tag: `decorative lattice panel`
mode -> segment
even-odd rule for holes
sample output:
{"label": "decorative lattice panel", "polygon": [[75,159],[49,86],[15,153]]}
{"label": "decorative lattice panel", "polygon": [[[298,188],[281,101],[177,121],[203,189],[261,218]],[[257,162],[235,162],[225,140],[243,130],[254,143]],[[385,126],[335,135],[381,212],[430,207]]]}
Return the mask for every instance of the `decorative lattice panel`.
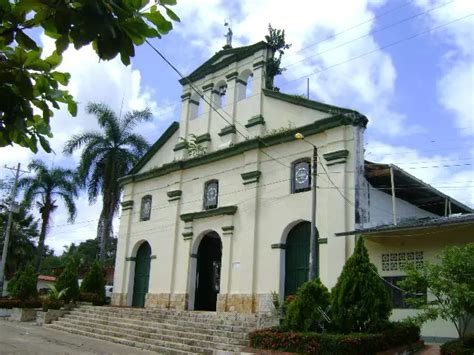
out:
{"label": "decorative lattice panel", "polygon": [[402,269],[406,264],[410,264],[415,266],[417,268],[423,267],[423,251],[414,251],[416,252],[410,251],[412,252],[408,252],[388,253],[382,254],[382,271],[398,271]]}

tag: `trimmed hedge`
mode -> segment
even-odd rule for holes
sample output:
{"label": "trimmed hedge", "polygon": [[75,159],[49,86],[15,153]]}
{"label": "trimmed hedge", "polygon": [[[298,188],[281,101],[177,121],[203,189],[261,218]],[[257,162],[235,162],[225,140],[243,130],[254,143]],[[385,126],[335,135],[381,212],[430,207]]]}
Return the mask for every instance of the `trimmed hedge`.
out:
{"label": "trimmed hedge", "polygon": [[12,298],[0,298],[0,308],[10,309],[13,308],[40,308],[41,306],[41,301],[37,300],[34,300],[22,301],[18,299]]}
{"label": "trimmed hedge", "polygon": [[370,334],[361,334],[357,333],[347,334],[313,333],[308,333],[286,332],[281,328],[277,327],[259,330],[250,333],[250,346],[254,348],[311,354],[371,354],[382,351],[402,345],[416,343],[419,339],[420,329],[416,326],[404,323],[391,323],[388,329],[380,333]]}
{"label": "trimmed hedge", "polygon": [[92,292],[80,292],[79,295],[79,301],[84,302],[90,302],[94,304],[92,305],[100,306],[105,304],[104,300],[102,296]]}

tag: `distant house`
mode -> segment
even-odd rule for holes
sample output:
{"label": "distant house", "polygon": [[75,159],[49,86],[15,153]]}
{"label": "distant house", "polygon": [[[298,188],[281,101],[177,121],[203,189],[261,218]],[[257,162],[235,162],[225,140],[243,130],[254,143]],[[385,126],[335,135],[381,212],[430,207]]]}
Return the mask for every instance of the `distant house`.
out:
{"label": "distant house", "polygon": [[43,275],[38,275],[37,282],[37,290],[40,291],[46,291],[52,287],[55,283],[56,282],[56,278],[55,276]]}

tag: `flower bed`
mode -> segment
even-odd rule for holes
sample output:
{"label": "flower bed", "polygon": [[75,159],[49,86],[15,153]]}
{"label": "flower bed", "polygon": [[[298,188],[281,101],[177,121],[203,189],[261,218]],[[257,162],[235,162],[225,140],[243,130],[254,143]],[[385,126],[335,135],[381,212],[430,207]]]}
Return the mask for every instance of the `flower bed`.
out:
{"label": "flower bed", "polygon": [[250,346],[254,348],[312,354],[372,354],[402,345],[414,343],[419,340],[419,328],[415,326],[401,323],[392,323],[390,327],[384,332],[373,334],[341,334],[319,333],[305,333],[287,332],[278,327],[259,330],[255,331],[250,334]]}

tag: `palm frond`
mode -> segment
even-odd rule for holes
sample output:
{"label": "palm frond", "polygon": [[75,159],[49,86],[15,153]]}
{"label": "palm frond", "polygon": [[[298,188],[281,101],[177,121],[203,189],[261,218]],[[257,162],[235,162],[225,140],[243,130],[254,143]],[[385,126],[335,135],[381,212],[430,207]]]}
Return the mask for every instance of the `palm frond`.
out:
{"label": "palm frond", "polygon": [[150,109],[148,108],[143,109],[145,110],[134,110],[126,113],[121,123],[122,129],[122,134],[126,132],[130,132],[139,122],[151,121],[153,117],[153,116]]}
{"label": "palm frond", "polygon": [[65,144],[63,151],[64,154],[70,155],[76,150],[85,145],[89,144],[91,142],[98,142],[103,141],[103,136],[98,132],[92,131],[84,132],[80,134],[73,135]]}

